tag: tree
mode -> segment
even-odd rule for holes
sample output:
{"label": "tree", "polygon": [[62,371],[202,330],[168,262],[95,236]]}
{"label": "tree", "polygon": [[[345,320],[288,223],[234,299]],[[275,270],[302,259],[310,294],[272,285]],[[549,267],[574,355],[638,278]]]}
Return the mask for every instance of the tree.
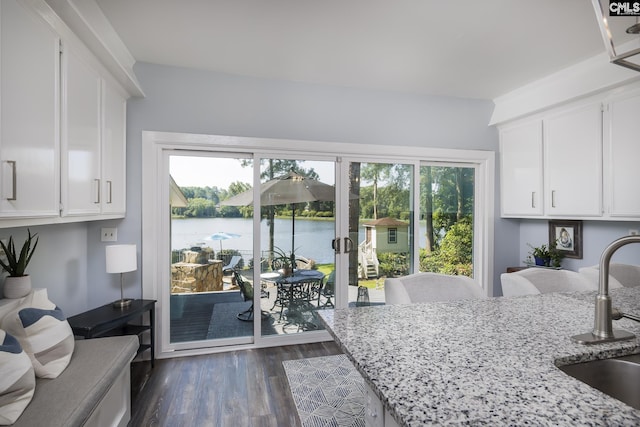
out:
{"label": "tree", "polygon": [[373,210],[372,219],[378,219],[378,182],[390,177],[392,165],[383,163],[363,163],[360,172],[360,179],[372,182],[373,192]]}

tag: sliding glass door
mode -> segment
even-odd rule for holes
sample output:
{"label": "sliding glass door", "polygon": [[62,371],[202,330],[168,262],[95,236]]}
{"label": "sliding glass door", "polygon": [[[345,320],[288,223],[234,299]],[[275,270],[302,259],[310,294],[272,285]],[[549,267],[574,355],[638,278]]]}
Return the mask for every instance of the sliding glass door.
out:
{"label": "sliding glass door", "polygon": [[475,178],[477,171],[474,164],[436,163],[414,161],[398,162],[361,161],[357,159],[342,159],[345,163],[342,168],[342,188],[348,188],[348,193],[343,194],[344,205],[341,235],[348,236],[342,247],[341,261],[347,266],[341,271],[340,288],[341,306],[364,306],[385,304],[384,287],[385,279],[420,272],[433,272],[474,277],[475,208]]}
{"label": "sliding glass door", "polygon": [[[423,271],[470,275],[482,286],[491,285],[492,221],[493,153],[442,150],[434,152],[440,160],[430,160],[431,149],[403,148],[415,154],[414,158],[402,157],[388,147],[369,147],[370,155],[356,155],[364,146],[349,144],[319,145],[306,153],[301,147],[311,147],[310,143],[184,134],[145,133],[143,144],[143,295],[158,300],[160,353],[167,355],[178,350],[185,354],[207,352],[206,348],[238,348],[308,342],[329,339],[317,315],[323,309],[384,304],[384,283],[387,278]],[[340,149],[352,154],[340,156]]]}
{"label": "sliding glass door", "polygon": [[[333,161],[269,158],[212,152],[180,151],[168,155],[170,187],[170,239],[171,253],[169,298],[170,302],[170,343],[180,348],[207,346],[227,346],[254,342],[257,337],[276,337],[323,330],[317,315],[318,310],[333,307],[334,252],[331,243],[335,235],[335,167]],[[259,189],[253,191],[254,167],[259,171]],[[260,212],[254,212],[259,200]]]}

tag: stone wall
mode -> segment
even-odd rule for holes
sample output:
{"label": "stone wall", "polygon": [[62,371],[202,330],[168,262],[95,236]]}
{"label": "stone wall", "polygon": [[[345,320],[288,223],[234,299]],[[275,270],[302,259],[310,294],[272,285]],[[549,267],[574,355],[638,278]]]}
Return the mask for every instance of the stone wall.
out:
{"label": "stone wall", "polygon": [[171,294],[180,293],[206,292],[223,290],[222,271],[222,261],[216,260],[211,260],[205,264],[189,262],[180,262],[171,265]]}

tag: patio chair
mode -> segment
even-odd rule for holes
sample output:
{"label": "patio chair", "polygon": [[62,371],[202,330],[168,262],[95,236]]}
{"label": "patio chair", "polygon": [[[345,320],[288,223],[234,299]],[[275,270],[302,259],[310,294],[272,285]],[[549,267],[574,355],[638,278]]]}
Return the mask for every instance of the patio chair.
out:
{"label": "patio chair", "polygon": [[[240,289],[241,294],[245,302],[248,301],[252,301],[251,306],[246,310],[242,312],[237,314],[237,318],[242,321],[253,321],[254,307],[253,299],[254,297],[254,288],[251,282],[244,278],[239,272],[234,270],[233,272],[236,282]],[[261,291],[261,298],[269,298],[269,293],[265,291]],[[261,311],[261,315],[263,319],[269,317],[269,313]]]}
{"label": "patio chair", "polygon": [[242,258],[242,257],[238,255],[237,255],[232,256],[232,257],[227,265],[223,266],[222,270],[223,274],[227,273],[228,272],[234,272]]}
{"label": "patio chair", "polygon": [[386,278],[384,287],[386,304],[401,304],[427,302],[449,301],[467,299],[486,298],[480,286],[472,279],[466,276],[448,275],[428,272],[424,272],[396,278]]}
{"label": "patio chair", "polygon": [[[335,270],[332,270],[330,274],[325,277],[318,292],[317,306],[320,308],[324,308],[328,307],[335,308],[334,304],[331,299],[335,296]],[[325,297],[325,301],[321,305],[321,297]]]}

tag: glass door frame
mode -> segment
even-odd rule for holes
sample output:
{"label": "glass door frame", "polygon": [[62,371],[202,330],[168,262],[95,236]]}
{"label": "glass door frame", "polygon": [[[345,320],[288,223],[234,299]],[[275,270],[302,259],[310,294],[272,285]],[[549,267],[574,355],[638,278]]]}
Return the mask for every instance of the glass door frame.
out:
{"label": "glass door frame", "polygon": [[[168,165],[163,164],[163,150],[187,150],[243,153],[254,156],[254,161],[264,157],[280,156],[291,158],[305,158],[322,160],[337,159],[340,171],[336,167],[336,188],[340,189],[336,198],[336,217],[341,219],[336,222],[336,237],[348,236],[348,221],[344,221],[344,213],[348,206],[348,196],[345,192],[344,177],[345,159],[356,159],[361,162],[367,159],[376,162],[406,162],[406,156],[397,153],[411,153],[413,159],[446,163],[476,164],[476,230],[480,260],[474,254],[475,277],[484,288],[487,295],[491,295],[494,286],[492,261],[495,200],[495,151],[444,149],[412,146],[380,145],[241,137],[147,131],[142,131],[142,190],[141,211],[139,220],[142,225],[142,298],[158,300],[156,338],[158,358],[182,355],[202,354],[242,349],[328,340],[332,339],[326,331],[308,334],[297,334],[294,340],[284,342],[277,339],[258,339],[249,344],[211,348],[206,347],[180,351],[169,344],[169,332],[165,326],[169,314],[168,303],[160,299],[159,287],[161,283],[168,283],[169,270],[162,265],[170,259],[168,236],[159,235],[158,230],[168,230],[169,192]],[[346,266],[339,255],[336,259],[336,272],[345,270]],[[254,183],[259,183],[259,171],[254,171]],[[259,218],[254,218],[254,231],[258,228]],[[362,156],[363,150],[367,150],[372,155]],[[419,185],[419,179],[414,178],[415,185]],[[346,294],[341,301],[348,300]],[[254,249],[260,246],[256,241]],[[416,167],[414,174],[420,171]]]}

